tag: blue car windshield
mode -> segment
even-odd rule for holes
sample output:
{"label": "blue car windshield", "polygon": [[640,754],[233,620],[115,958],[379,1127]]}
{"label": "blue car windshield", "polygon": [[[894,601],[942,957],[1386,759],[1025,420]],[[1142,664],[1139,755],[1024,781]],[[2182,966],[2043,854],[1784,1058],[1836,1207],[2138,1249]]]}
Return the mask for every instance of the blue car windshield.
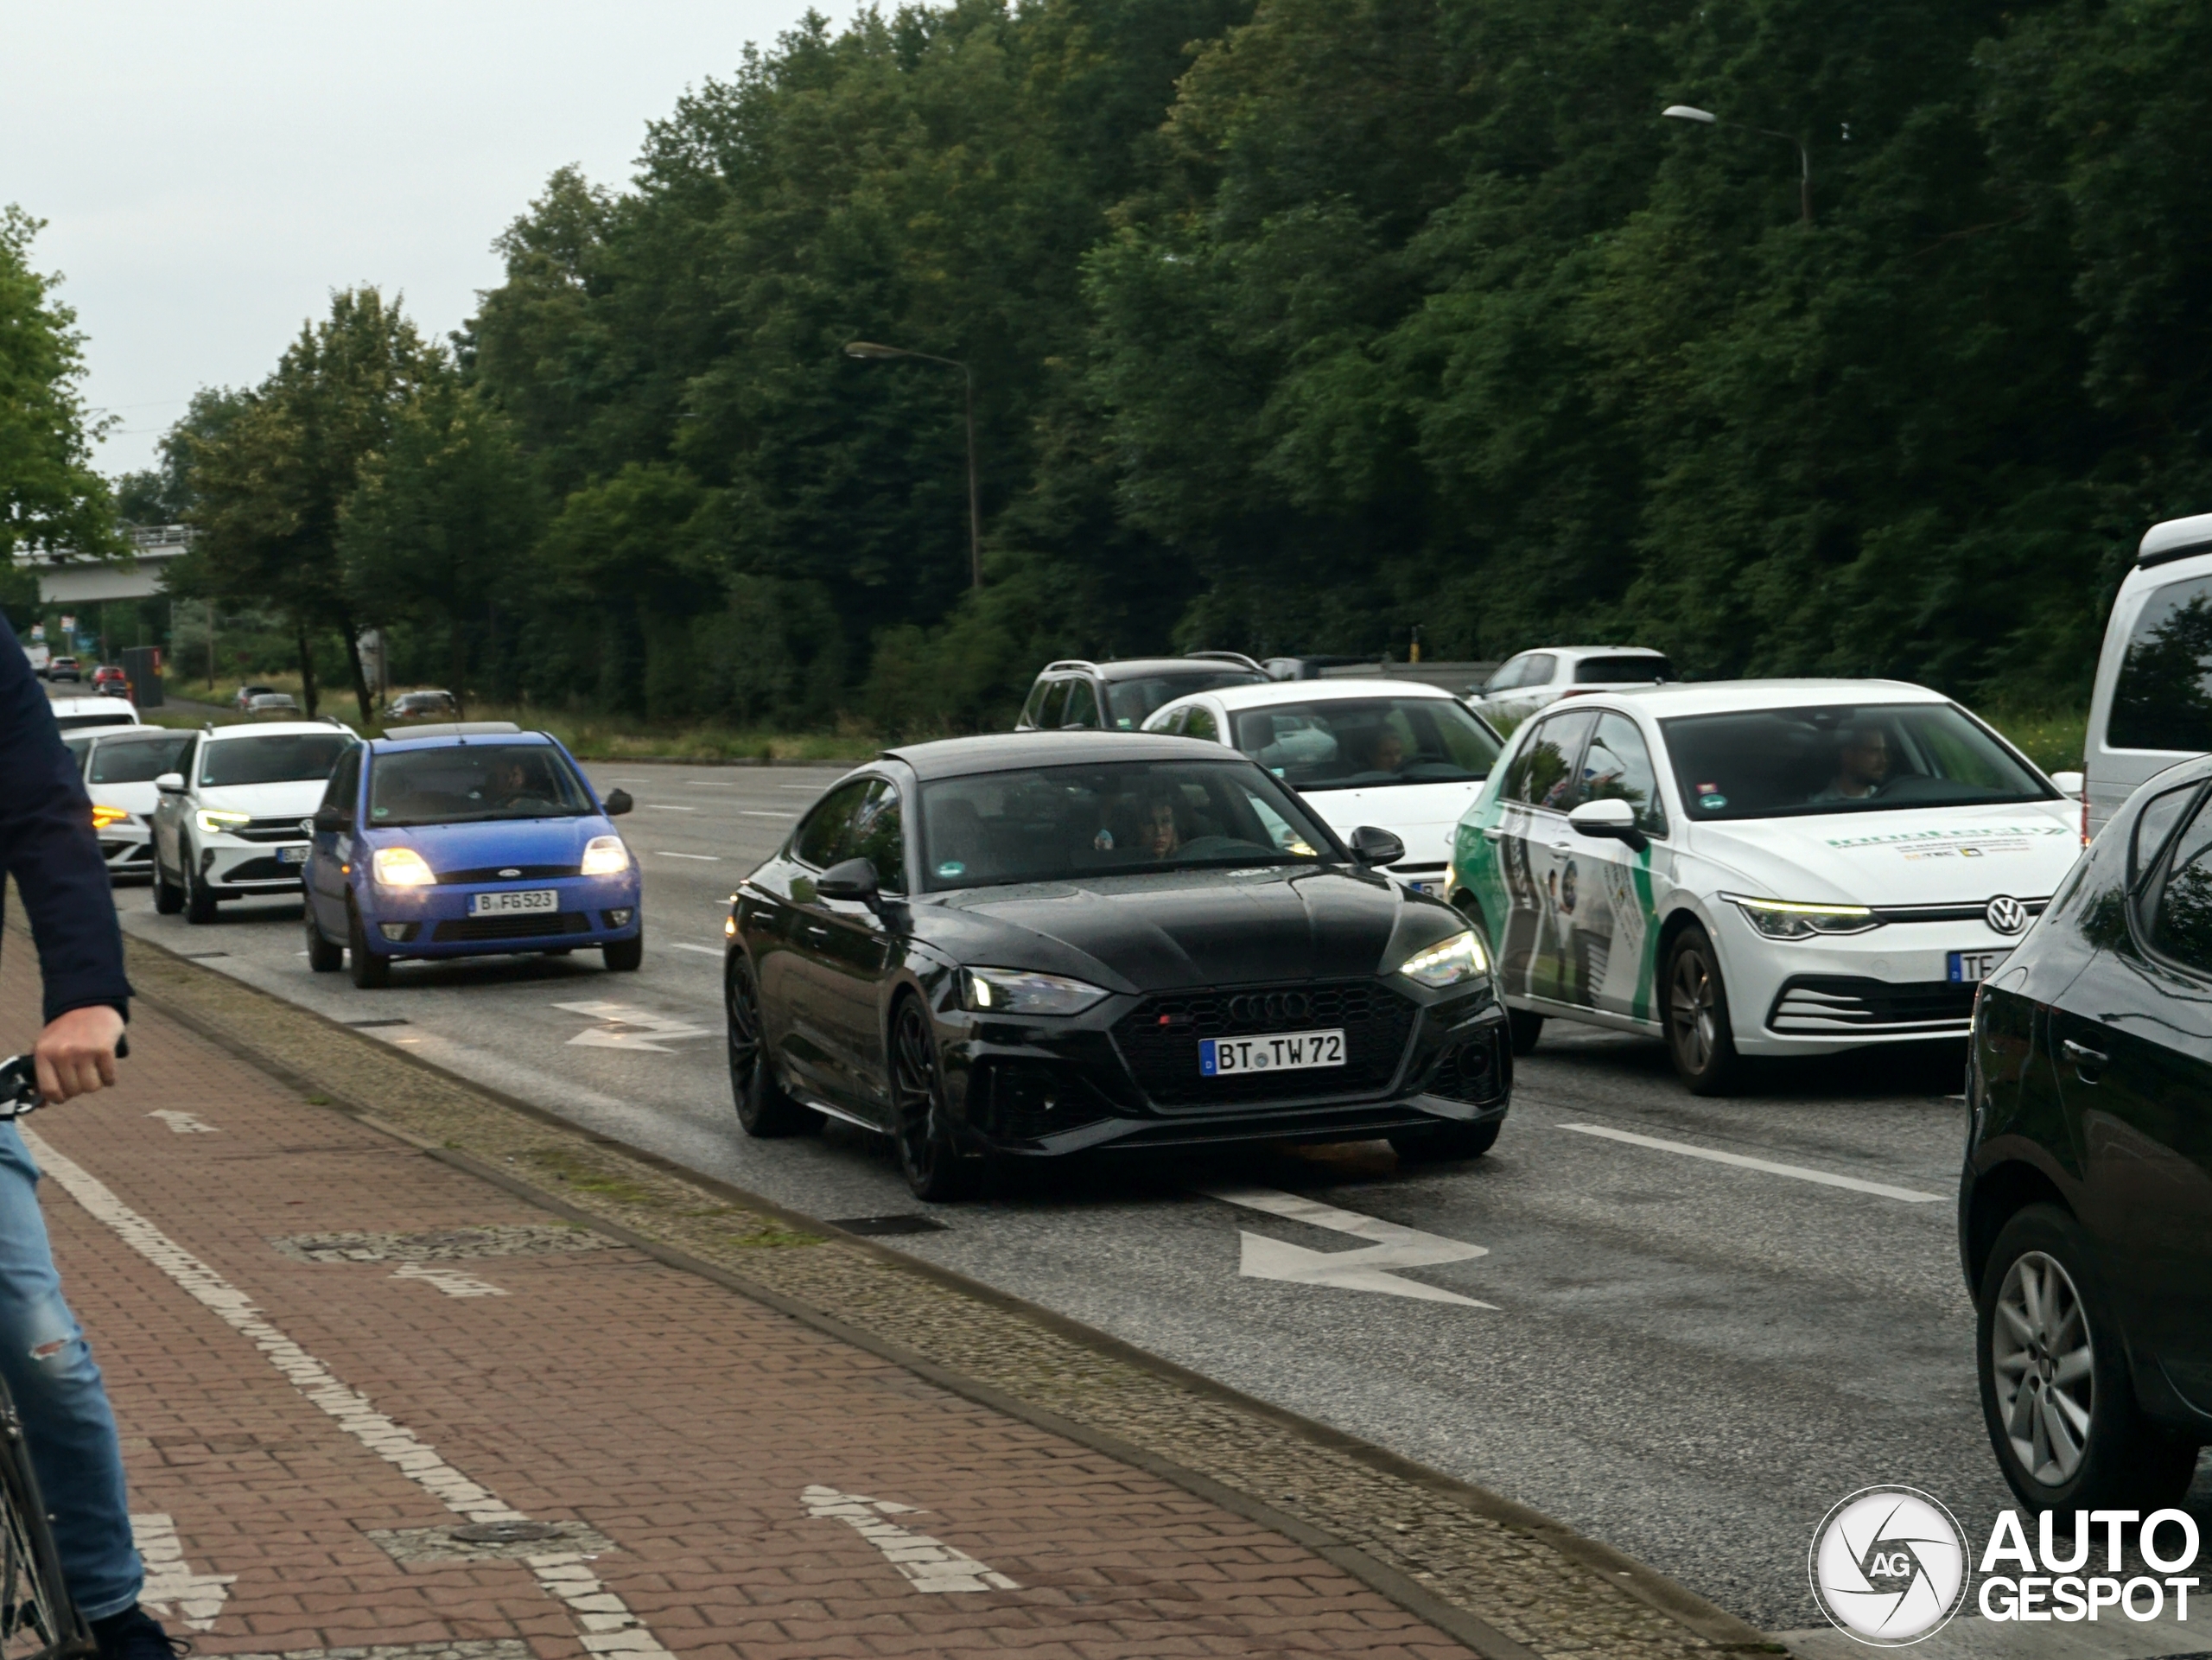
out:
{"label": "blue car windshield", "polygon": [[378,828],[582,816],[599,810],[563,754],[548,744],[469,744],[375,754],[371,764],[368,824]]}

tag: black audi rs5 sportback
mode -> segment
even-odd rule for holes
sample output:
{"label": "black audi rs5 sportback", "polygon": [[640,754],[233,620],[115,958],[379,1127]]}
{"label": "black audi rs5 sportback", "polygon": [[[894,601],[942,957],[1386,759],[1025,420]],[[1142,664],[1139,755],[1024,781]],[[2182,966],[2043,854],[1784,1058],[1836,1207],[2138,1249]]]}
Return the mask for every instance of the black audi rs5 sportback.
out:
{"label": "black audi rs5 sportback", "polygon": [[1058,731],[942,741],[889,750],[825,792],[778,853],[746,879],[731,908],[726,967],[728,1058],[741,1124],[756,1137],[789,1134],[833,1116],[891,1136],[909,1185],[925,1201],[963,1197],[1002,1161],[1103,1149],[1153,1148],[1249,1140],[1327,1141],[1387,1137],[1402,1159],[1474,1157],[1491,1148],[1508,1107],[1512,1059],[1491,961],[1459,913],[1375,869],[1403,855],[1396,837],[1363,828],[1345,845],[1291,792],[1256,764],[1199,740]]}

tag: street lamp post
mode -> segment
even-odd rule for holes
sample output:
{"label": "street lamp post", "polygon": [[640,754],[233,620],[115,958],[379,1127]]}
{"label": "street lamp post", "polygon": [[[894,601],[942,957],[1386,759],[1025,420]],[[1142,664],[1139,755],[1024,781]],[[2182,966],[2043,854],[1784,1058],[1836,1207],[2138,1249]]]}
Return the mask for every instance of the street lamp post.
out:
{"label": "street lamp post", "polygon": [[979,591],[982,587],[980,545],[980,497],[974,410],[974,380],[972,372],[965,363],[946,358],[864,340],[854,340],[843,347],[846,356],[859,359],[916,359],[959,369],[963,377],[969,516],[969,523],[972,587]]}
{"label": "street lamp post", "polygon": [[1724,121],[1711,112],[1692,106],[1674,104],[1662,111],[1662,117],[1709,126],[1728,125],[1789,143],[1797,149],[1801,163],[1801,222],[1808,226],[1813,222],[1809,152],[1802,139],[1790,134]]}

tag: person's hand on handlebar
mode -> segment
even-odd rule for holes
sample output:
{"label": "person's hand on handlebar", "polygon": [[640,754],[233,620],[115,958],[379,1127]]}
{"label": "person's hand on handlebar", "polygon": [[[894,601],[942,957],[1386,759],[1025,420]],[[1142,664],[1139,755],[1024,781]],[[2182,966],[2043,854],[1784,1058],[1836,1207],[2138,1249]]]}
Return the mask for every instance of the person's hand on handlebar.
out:
{"label": "person's hand on handlebar", "polygon": [[124,1018],[111,1006],[95,1005],[69,1010],[45,1027],[34,1050],[37,1084],[41,1094],[49,1102],[61,1102],[115,1084],[117,1052],[125,1030]]}

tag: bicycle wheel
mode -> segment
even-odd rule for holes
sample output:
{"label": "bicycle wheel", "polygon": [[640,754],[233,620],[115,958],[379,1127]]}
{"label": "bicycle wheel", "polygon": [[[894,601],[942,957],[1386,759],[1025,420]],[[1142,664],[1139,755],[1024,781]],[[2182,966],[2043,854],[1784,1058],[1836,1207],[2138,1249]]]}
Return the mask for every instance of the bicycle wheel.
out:
{"label": "bicycle wheel", "polygon": [[95,1644],[63,1585],[56,1549],[29,1460],[21,1421],[3,1383],[0,1382],[0,1660],[77,1660],[95,1653]]}

